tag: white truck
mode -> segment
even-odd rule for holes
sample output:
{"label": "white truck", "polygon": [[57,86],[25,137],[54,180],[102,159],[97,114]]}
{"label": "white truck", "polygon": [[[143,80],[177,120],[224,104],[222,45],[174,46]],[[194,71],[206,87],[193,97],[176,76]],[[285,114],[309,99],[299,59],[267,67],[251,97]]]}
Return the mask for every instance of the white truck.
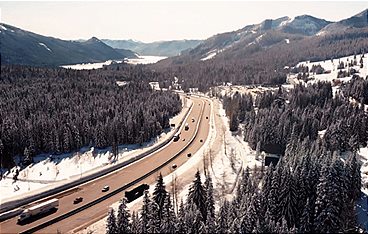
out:
{"label": "white truck", "polygon": [[45,202],[35,205],[23,211],[18,218],[18,222],[21,222],[33,216],[45,213],[58,208],[59,204],[59,200],[55,198]]}

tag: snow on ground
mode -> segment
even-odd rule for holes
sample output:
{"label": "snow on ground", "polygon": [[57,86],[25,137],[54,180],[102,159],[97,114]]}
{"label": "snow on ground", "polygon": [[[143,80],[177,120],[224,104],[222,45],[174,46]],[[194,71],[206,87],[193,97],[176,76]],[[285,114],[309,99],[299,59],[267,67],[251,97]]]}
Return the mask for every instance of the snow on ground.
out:
{"label": "snow on ground", "polygon": [[42,46],[49,51],[52,52],[52,50],[43,43],[37,43],[41,46]]}
{"label": "snow on ground", "polygon": [[[68,182],[72,179],[78,179],[117,163],[125,161],[148,150],[172,136],[174,128],[167,130],[160,135],[150,141],[145,143],[141,147],[139,144],[123,145],[119,145],[119,153],[116,159],[111,152],[111,147],[99,150],[92,147],[86,147],[77,152],[58,155],[44,154],[34,157],[34,163],[19,172],[18,179],[15,183],[13,179],[14,174],[17,167],[15,167],[10,170],[4,170],[3,177],[0,181],[0,185],[1,195],[0,204],[8,201],[32,194],[36,192],[41,192],[41,190],[47,190],[57,185],[61,185]],[[187,111],[192,101],[188,99],[182,112],[170,119],[170,123],[179,123]]]}
{"label": "snow on ground", "polygon": [[66,68],[69,69],[67,68],[78,70],[84,70],[97,69],[101,68],[105,65],[111,65],[113,63],[122,63],[122,61],[111,60],[107,60],[109,61],[94,63],[85,63],[69,65],[64,65],[60,67]]}
{"label": "snow on ground", "polygon": [[138,55],[138,58],[128,59],[124,60],[129,64],[149,64],[156,63],[161,60],[165,59],[168,57],[160,56],[143,56]]}
{"label": "snow on ground", "polygon": [[[165,176],[164,179],[167,191],[171,191],[174,180],[177,191],[177,196],[174,203],[174,207],[179,205],[181,199],[185,199],[195,175],[196,171],[200,169],[202,182],[206,179],[203,172],[204,164],[208,165],[207,170],[211,175],[213,182],[215,194],[214,193],[217,210],[224,198],[230,199],[234,196],[237,182],[241,171],[247,167],[253,168],[261,166],[261,162],[256,159],[256,154],[242,138],[230,132],[229,127],[228,119],[225,115],[225,112],[220,101],[216,99],[212,99],[212,108],[210,133],[203,147],[196,153],[183,165],[176,170],[175,173]],[[101,233],[105,232],[106,222],[106,218],[103,218],[85,229],[78,233]],[[129,211],[139,211],[142,205],[142,197],[128,204]],[[151,183],[149,192],[151,196],[156,185]],[[119,203],[117,202],[112,206],[116,211]]]}
{"label": "snow on ground", "polygon": [[6,32],[7,28],[6,27],[0,24],[0,29],[5,30]]}
{"label": "snow on ground", "polygon": [[363,147],[365,148],[360,148],[359,152],[358,153],[361,157],[362,164],[361,168],[362,184],[362,191],[366,194],[368,195],[368,147]]}
{"label": "snow on ground", "polygon": [[213,51],[208,52],[206,57],[202,58],[201,61],[205,61],[206,60],[211,59],[215,56],[217,55],[217,50],[211,50]]}
{"label": "snow on ground", "polygon": [[[298,63],[296,67],[301,65],[306,66],[311,69],[313,65],[321,65],[326,71],[330,71],[330,73],[314,75],[311,72],[310,76],[312,80],[308,81],[308,83],[313,83],[319,81],[327,81],[334,82],[332,81],[348,82],[352,77],[352,75],[345,77],[341,78],[337,78],[338,72],[340,71],[338,68],[340,62],[348,63],[354,60],[354,55],[350,55],[352,56],[343,57],[331,60],[319,61],[315,62],[305,61]],[[352,68],[359,72],[356,74],[364,78],[368,75],[368,54],[365,54],[363,60],[363,68],[360,68],[360,59],[362,55],[358,54],[356,57],[357,65],[350,67],[349,66],[341,70],[346,71]],[[289,76],[289,80],[296,80],[297,74],[293,74]]]}
{"label": "snow on ground", "polygon": [[285,41],[288,45],[290,42],[290,40],[289,39],[285,39]]}

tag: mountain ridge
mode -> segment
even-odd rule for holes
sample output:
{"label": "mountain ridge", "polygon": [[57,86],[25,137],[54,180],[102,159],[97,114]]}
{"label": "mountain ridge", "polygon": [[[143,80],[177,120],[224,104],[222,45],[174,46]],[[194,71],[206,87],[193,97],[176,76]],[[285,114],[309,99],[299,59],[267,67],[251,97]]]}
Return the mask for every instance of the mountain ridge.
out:
{"label": "mountain ridge", "polygon": [[131,51],[125,50],[118,51],[103,43],[102,41],[95,37],[83,42],[64,40],[48,36],[45,36],[21,29],[11,25],[3,23],[0,24],[1,58],[3,64],[15,64],[41,66],[56,66],[73,64],[91,62],[100,62],[112,59],[117,59],[132,58],[136,57],[135,53]]}

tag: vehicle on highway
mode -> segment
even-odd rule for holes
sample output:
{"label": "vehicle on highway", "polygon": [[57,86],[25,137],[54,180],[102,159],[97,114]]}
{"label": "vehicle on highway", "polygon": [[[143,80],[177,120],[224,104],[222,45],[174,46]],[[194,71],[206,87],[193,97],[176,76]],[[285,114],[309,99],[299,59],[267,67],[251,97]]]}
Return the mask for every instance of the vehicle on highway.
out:
{"label": "vehicle on highway", "polygon": [[102,188],[102,192],[105,192],[109,190],[109,186],[105,185],[107,186],[105,186]]}
{"label": "vehicle on highway", "polygon": [[134,200],[143,195],[144,191],[149,189],[149,185],[145,184],[142,184],[137,187],[129,191],[127,191],[125,192],[125,196],[127,199],[127,201],[128,203]]}
{"label": "vehicle on highway", "polygon": [[189,124],[187,122],[185,125],[185,129],[186,131],[189,130]]}
{"label": "vehicle on highway", "polygon": [[83,198],[82,197],[78,197],[74,199],[73,203],[76,204],[77,204],[83,201]]}
{"label": "vehicle on highway", "polygon": [[195,122],[195,120],[196,119],[192,118],[192,122]]}
{"label": "vehicle on highway", "polygon": [[200,140],[201,144],[203,141],[201,138]]}
{"label": "vehicle on highway", "polygon": [[178,134],[175,134],[173,139],[175,143],[176,142],[180,139],[180,133],[176,133]]}
{"label": "vehicle on highway", "polygon": [[174,163],[172,166],[173,169],[176,169],[177,167],[176,163],[175,165]]}
{"label": "vehicle on highway", "polygon": [[59,200],[55,198],[42,203],[41,203],[24,210],[20,215],[18,218],[18,223],[20,223],[34,216],[46,213],[53,210],[57,209],[59,205]]}
{"label": "vehicle on highway", "polygon": [[206,119],[208,119],[208,116],[206,116]]}
{"label": "vehicle on highway", "polygon": [[188,152],[187,157],[191,157],[192,155],[193,154],[189,153]]}

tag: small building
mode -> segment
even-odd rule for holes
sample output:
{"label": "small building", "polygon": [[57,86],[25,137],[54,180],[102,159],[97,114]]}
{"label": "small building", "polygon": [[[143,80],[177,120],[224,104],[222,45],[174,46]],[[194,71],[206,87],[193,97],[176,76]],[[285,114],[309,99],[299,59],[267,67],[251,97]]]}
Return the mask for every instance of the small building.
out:
{"label": "small building", "polygon": [[270,166],[271,164],[271,163],[275,166],[276,166],[281,157],[280,155],[267,155],[265,158],[265,163],[264,161],[265,166]]}

